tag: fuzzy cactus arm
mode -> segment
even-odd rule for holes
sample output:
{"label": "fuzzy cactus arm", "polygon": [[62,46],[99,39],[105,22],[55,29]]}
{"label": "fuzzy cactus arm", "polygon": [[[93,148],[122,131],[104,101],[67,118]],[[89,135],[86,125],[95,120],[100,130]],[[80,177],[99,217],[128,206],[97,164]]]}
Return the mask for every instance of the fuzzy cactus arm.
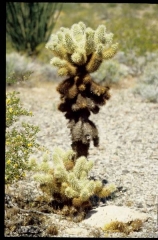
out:
{"label": "fuzzy cactus arm", "polygon": [[63,163],[62,158],[64,154],[64,152],[61,148],[57,147],[55,147],[53,153],[53,161],[55,168],[56,166],[60,166],[64,167]]}
{"label": "fuzzy cactus arm", "polygon": [[106,38],[106,27],[103,25],[99,25],[95,32],[94,39],[94,40],[96,44],[103,43],[104,45]]}
{"label": "fuzzy cactus arm", "polygon": [[116,186],[112,184],[108,186],[102,188],[100,192],[99,191],[97,195],[101,198],[110,196],[112,193],[116,191]]}
{"label": "fuzzy cactus arm", "polygon": [[71,28],[72,35],[75,42],[77,43],[83,41],[84,35],[84,29],[83,24],[79,23],[80,24],[73,24]]}
{"label": "fuzzy cactus arm", "polygon": [[118,43],[114,44],[109,48],[107,50],[103,51],[103,54],[102,55],[104,60],[107,59],[109,59],[113,57],[117,51],[118,47]]}
{"label": "fuzzy cactus arm", "polygon": [[69,198],[79,197],[78,196],[78,192],[73,189],[71,188],[73,187],[67,187],[65,190],[65,195]]}
{"label": "fuzzy cactus arm", "polygon": [[73,172],[77,178],[80,178],[80,175],[82,171],[84,168],[84,166],[87,160],[86,161],[86,157],[83,156],[79,157],[76,161],[76,163],[73,169]]}
{"label": "fuzzy cactus arm", "polygon": [[86,167],[85,168],[88,175],[88,172],[92,169],[94,165],[94,161],[92,160],[90,160],[86,162]]}
{"label": "fuzzy cactus arm", "polygon": [[49,169],[50,171],[50,166],[48,162],[43,161],[40,165],[39,167],[41,171],[42,170],[44,172],[48,173]]}
{"label": "fuzzy cactus arm", "polygon": [[73,86],[74,82],[74,79],[73,78],[69,78],[65,80],[64,80],[57,86],[57,90],[60,94],[65,95],[66,95],[67,91],[68,93],[69,88]]}
{"label": "fuzzy cactus arm", "polygon": [[54,65],[56,67],[60,67],[58,68],[65,67],[67,63],[66,60],[63,60],[58,57],[55,57],[51,59],[50,64]]}
{"label": "fuzzy cactus arm", "polygon": [[64,44],[63,44],[67,52],[70,54],[74,53],[75,50],[77,46],[76,46],[72,36],[71,37],[71,33],[72,32],[68,31],[65,33],[64,40]]}
{"label": "fuzzy cactus arm", "polygon": [[68,161],[69,161],[73,160],[75,153],[71,148],[69,151],[68,149],[68,151],[64,153],[63,158],[62,158],[64,163]]}
{"label": "fuzzy cactus arm", "polygon": [[72,173],[69,173],[68,177],[68,181],[70,185],[72,188],[73,190],[74,188],[74,190],[79,192],[81,189],[81,187],[78,180],[75,175],[74,172],[70,172]]}
{"label": "fuzzy cactus arm", "polygon": [[55,168],[54,173],[54,177],[60,181],[60,182],[67,181],[68,177],[68,173],[64,165],[60,166],[59,166]]}
{"label": "fuzzy cactus arm", "polygon": [[71,59],[73,63],[80,66],[80,65],[84,65],[86,63],[87,59],[85,52],[81,49],[83,48],[78,48],[77,51],[76,51],[72,54]]}
{"label": "fuzzy cactus arm", "polygon": [[90,195],[90,194],[87,189],[83,189],[80,194],[80,197],[82,201],[87,201],[89,199]]}
{"label": "fuzzy cactus arm", "polygon": [[90,28],[87,28],[85,31],[85,38],[86,38],[85,42],[86,40],[85,45],[85,49],[87,56],[91,54],[95,51],[95,46],[94,37],[95,31]]}
{"label": "fuzzy cactus arm", "polygon": [[53,175],[52,174],[40,173],[36,173],[38,174],[34,174],[34,180],[35,180],[40,183],[43,184],[48,183],[52,183],[53,179]]}

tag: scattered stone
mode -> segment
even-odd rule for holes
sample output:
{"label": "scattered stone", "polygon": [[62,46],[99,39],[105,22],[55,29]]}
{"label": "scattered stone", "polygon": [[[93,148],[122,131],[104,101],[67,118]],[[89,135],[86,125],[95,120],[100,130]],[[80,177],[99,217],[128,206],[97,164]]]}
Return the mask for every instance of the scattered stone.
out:
{"label": "scattered stone", "polygon": [[105,224],[108,224],[114,221],[117,221],[125,223],[139,219],[140,220],[143,222],[147,220],[148,219],[148,215],[144,213],[137,211],[134,210],[127,207],[123,207],[119,206],[110,205],[108,206],[99,207],[94,210],[89,211],[89,212],[86,217],[83,221],[83,223],[88,224],[95,227],[104,227]]}

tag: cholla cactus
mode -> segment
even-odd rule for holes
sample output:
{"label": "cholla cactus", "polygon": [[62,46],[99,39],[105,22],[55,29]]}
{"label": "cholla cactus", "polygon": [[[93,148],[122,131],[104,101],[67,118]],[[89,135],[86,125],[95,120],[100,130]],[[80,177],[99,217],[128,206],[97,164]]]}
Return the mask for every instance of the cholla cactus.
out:
{"label": "cholla cactus", "polygon": [[112,58],[116,52],[118,47],[118,43],[112,44],[114,34],[106,32],[106,27],[103,25],[99,25],[97,29],[94,30],[86,26],[82,21],[77,24],[73,24],[70,29],[62,27],[60,29],[56,34],[52,34],[50,41],[46,44],[46,48],[50,49],[54,56],[51,60],[51,64],[58,68],[58,74],[61,76],[65,76],[69,77],[58,85],[57,90],[61,96],[61,102],[58,107],[59,111],[65,112],[65,116],[69,121],[69,126],[72,137],[72,149],[77,153],[76,157],[85,156],[87,157],[91,139],[95,146],[98,146],[99,142],[98,133],[95,124],[88,120],[91,112],[95,114],[99,113],[99,105],[103,106],[110,97],[109,91],[109,87],[104,87],[99,85],[93,81],[90,74],[97,71],[103,61]]}
{"label": "cholla cactus", "polygon": [[[40,182],[40,186],[43,191],[55,199],[58,198],[60,203],[64,205],[69,203],[69,206],[73,206],[78,209],[84,209],[85,203],[89,204],[91,207],[90,198],[91,196],[96,195],[101,198],[106,197],[116,190],[111,184],[107,187],[103,186],[102,182],[98,180],[95,181],[88,179],[88,175],[93,166],[93,161],[91,160],[87,161],[86,157],[84,156],[79,157],[75,162],[74,159],[75,152],[72,150],[65,152],[59,148],[55,148],[53,155],[52,162],[47,161],[44,159],[40,164],[36,164],[36,168],[33,168],[34,171],[38,171],[38,173],[34,175],[34,179],[39,182]],[[32,161],[29,162],[32,164]],[[35,163],[32,165],[35,166]]]}

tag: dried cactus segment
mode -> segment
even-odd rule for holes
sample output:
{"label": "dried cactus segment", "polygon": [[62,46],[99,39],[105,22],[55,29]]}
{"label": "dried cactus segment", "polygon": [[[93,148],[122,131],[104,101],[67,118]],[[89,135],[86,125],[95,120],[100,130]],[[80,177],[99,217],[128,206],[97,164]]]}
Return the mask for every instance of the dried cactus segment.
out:
{"label": "dried cactus segment", "polygon": [[115,185],[112,184],[112,185],[107,186],[102,188],[102,189],[99,193],[98,191],[98,195],[100,198],[104,198],[110,196],[114,191],[115,193],[116,189]]}
{"label": "dried cactus segment", "polygon": [[86,98],[87,104],[87,106],[89,110],[95,114],[97,114],[98,113],[100,109],[93,100],[88,97]]}
{"label": "dried cactus segment", "polygon": [[71,145],[72,149],[76,152],[76,156],[78,157],[83,156],[87,157],[88,155],[88,151],[90,146],[89,142],[88,144],[83,144],[82,141],[73,141],[72,139],[72,144]]}
{"label": "dried cactus segment", "polygon": [[59,84],[58,85],[56,89],[60,94],[65,95],[70,87],[72,87],[72,86],[74,83],[74,79],[72,78],[67,78],[69,79],[64,80]]}
{"label": "dried cactus segment", "polygon": [[79,91],[82,92],[86,90],[86,88],[85,84],[82,84],[78,86]]}
{"label": "dried cactus segment", "polygon": [[90,92],[95,95],[97,96],[101,96],[101,95],[105,94],[105,93],[107,90],[107,88],[103,86],[101,86],[93,81],[91,81]]}
{"label": "dried cactus segment", "polygon": [[73,169],[74,165],[74,161],[70,160],[68,162],[67,160],[64,164],[66,170],[68,171]]}
{"label": "dried cactus segment", "polygon": [[82,206],[83,202],[81,198],[79,197],[75,198],[73,198],[72,201],[73,206],[78,208]]}
{"label": "dried cactus segment", "polygon": [[83,84],[86,84],[84,85],[90,84],[90,83],[92,80],[91,76],[88,74],[86,74],[83,78]]}
{"label": "dried cactus segment", "polygon": [[66,94],[64,95],[68,98],[71,99],[75,98],[78,94],[78,92],[79,92],[77,87],[76,84],[73,84],[68,90]]}
{"label": "dried cactus segment", "polygon": [[82,109],[87,108],[87,103],[86,98],[85,98],[80,94],[78,94],[76,101],[76,103],[72,105],[72,110],[75,111]]}
{"label": "dried cactus segment", "polygon": [[72,141],[74,142],[81,141],[82,135],[82,126],[83,124],[81,120],[78,121],[73,125],[71,129]]}
{"label": "dried cactus segment", "polygon": [[97,138],[98,138],[98,131],[95,125],[92,121],[88,120],[88,121],[83,123],[83,127],[82,142],[84,144],[86,144],[90,142],[90,140]]}
{"label": "dried cactus segment", "polygon": [[58,106],[58,110],[60,110],[62,112],[66,112],[70,111],[71,107],[68,101],[63,101],[65,102],[61,102]]}

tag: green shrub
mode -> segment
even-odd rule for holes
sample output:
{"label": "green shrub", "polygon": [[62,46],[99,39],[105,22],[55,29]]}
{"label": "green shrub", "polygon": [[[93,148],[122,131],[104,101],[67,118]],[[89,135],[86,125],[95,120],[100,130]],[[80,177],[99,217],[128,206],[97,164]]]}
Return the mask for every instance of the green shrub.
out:
{"label": "green shrub", "polygon": [[[6,54],[6,72],[7,84],[10,85],[17,82],[21,82],[27,80],[27,79],[32,80],[33,80],[35,79],[36,83],[38,78],[38,81],[56,81],[57,79],[57,73],[56,69],[49,64],[43,63],[39,61],[34,59],[34,60],[30,57],[21,54],[16,52],[13,52],[9,54]],[[31,78],[28,77],[31,75]]]}
{"label": "green shrub", "polygon": [[8,92],[6,95],[6,138],[5,161],[5,183],[8,184],[12,183],[14,181],[21,179],[25,176],[25,170],[27,170],[28,166],[28,158],[31,153],[33,153],[36,148],[39,148],[39,144],[36,141],[36,134],[39,130],[39,128],[30,124],[22,122],[22,123],[18,128],[14,126],[14,122],[18,121],[19,117],[23,115],[26,116],[32,116],[32,113],[23,108],[18,97],[18,92],[12,91],[14,92]]}
{"label": "green shrub", "polygon": [[122,79],[124,77],[128,74],[126,67],[122,67],[124,66],[118,63],[119,62],[112,60],[110,60],[106,62],[103,62],[99,69],[99,70],[92,74],[91,75],[96,81],[102,83],[103,85],[107,85],[109,86],[115,84],[115,85],[119,83]]}
{"label": "green shrub", "polygon": [[7,37],[9,37],[12,44],[17,51],[27,52],[28,55],[37,54],[40,50],[42,46],[38,46],[42,44],[44,45],[48,40],[54,26],[59,16],[62,5],[62,3],[41,3],[35,2],[29,3],[21,2],[15,3],[17,2],[6,2],[6,27]]}
{"label": "green shrub", "polygon": [[133,90],[134,94],[139,95],[141,96],[144,101],[157,103],[158,101],[158,61],[156,58],[155,61],[149,61],[144,69],[143,74],[138,78],[138,82],[136,86]]}

